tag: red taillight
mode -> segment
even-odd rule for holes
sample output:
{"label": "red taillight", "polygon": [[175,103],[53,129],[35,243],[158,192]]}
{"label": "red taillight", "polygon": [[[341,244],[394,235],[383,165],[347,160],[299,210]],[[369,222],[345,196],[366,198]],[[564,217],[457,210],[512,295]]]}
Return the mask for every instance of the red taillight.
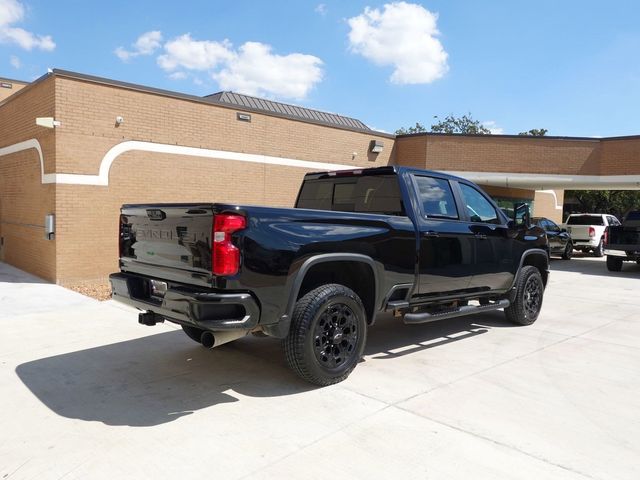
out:
{"label": "red taillight", "polygon": [[590,237],[594,237],[596,233],[595,228],[593,227],[589,227],[589,231],[588,229],[589,235]]}
{"label": "red taillight", "polygon": [[219,214],[214,217],[213,239],[212,250],[212,271],[214,275],[234,275],[238,272],[240,264],[240,251],[231,241],[231,234],[246,227],[246,221],[245,217],[239,215],[225,214]]}
{"label": "red taillight", "polygon": [[605,245],[608,244],[608,228],[606,228],[604,234],[604,238],[603,242]]}

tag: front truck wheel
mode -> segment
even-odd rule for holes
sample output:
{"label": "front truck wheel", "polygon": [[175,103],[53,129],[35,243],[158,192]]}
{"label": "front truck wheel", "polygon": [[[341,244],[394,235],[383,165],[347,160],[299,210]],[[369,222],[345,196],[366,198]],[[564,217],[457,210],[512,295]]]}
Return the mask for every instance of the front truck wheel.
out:
{"label": "front truck wheel", "polygon": [[288,365],[301,378],[316,385],[325,386],[340,382],[347,378],[359,361],[363,353],[366,341],[367,327],[366,313],[361,300],[355,292],[341,284],[327,284],[312,290],[298,300],[295,306],[289,335],[282,341]]}
{"label": "front truck wheel", "polygon": [[516,293],[511,305],[504,310],[508,320],[519,325],[529,325],[535,322],[540,312],[542,305],[544,290],[544,284],[539,270],[533,266],[524,266],[521,271],[516,284]]}

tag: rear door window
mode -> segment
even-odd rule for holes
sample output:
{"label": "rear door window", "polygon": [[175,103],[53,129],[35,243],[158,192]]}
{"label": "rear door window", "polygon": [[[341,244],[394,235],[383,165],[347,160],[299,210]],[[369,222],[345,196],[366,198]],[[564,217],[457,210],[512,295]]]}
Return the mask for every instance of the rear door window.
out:
{"label": "rear door window", "polygon": [[427,217],[455,219],[459,218],[458,212],[450,184],[448,180],[428,176],[414,175],[417,191],[424,213]]}

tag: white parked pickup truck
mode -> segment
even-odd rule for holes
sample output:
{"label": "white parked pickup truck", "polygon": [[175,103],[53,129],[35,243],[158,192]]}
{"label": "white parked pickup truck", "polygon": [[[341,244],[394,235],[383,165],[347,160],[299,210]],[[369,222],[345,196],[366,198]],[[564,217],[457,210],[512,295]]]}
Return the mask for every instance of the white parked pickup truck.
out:
{"label": "white parked pickup truck", "polygon": [[613,215],[605,214],[589,214],[572,214],[568,217],[564,226],[573,239],[574,249],[584,252],[591,251],[596,256],[601,258],[604,254],[604,247],[609,226],[617,226],[621,225],[620,221]]}

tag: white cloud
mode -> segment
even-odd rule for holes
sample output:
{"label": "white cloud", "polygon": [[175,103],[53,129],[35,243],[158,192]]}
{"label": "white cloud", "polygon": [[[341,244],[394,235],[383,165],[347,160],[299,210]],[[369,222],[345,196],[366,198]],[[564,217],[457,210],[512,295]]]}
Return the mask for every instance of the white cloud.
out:
{"label": "white cloud", "polygon": [[325,16],[327,13],[327,8],[326,4],[322,3],[320,4],[319,4],[315,7],[314,11],[322,16]]}
{"label": "white cloud", "polygon": [[498,126],[496,122],[492,120],[487,121],[481,122],[484,127],[488,129],[491,133],[492,134],[496,135],[500,135],[504,134],[504,130],[503,128]]}
{"label": "white cloud", "polygon": [[127,61],[138,56],[145,55],[152,55],[161,45],[162,39],[162,35],[160,31],[149,31],[139,36],[135,43],[132,44],[132,50],[127,50],[122,47],[118,47],[114,52],[122,61]]}
{"label": "white cloud", "polygon": [[360,54],[378,66],[392,65],[394,69],[390,79],[393,84],[413,84],[430,83],[444,76],[448,70],[447,54],[437,37],[440,33],[437,28],[438,15],[429,11],[420,5],[403,2],[384,4],[384,11],[366,7],[363,13],[348,20],[350,28],[349,41],[351,51]]}
{"label": "white cloud", "polygon": [[221,63],[230,60],[234,55],[231,49],[231,44],[227,39],[221,42],[211,41],[200,41],[192,39],[190,34],[184,34],[170,41],[166,42],[164,46],[165,54],[159,56],[157,60],[160,67],[167,71],[175,70],[180,67],[192,70],[209,70],[215,68]]}
{"label": "white cloud", "polygon": [[51,51],[55,49],[55,44],[50,35],[38,35],[18,27],[13,26],[13,24],[20,22],[24,19],[25,13],[25,9],[22,3],[17,0],[0,0],[0,43],[14,43],[26,50],[31,50],[35,48],[47,51]]}
{"label": "white cloud", "polygon": [[315,56],[298,53],[279,55],[273,53],[271,46],[257,42],[246,42],[237,49],[228,41],[195,40],[187,33],[165,43],[164,53],[157,58],[158,65],[167,72],[175,73],[187,70],[208,72],[212,78],[218,82],[221,89],[234,91],[251,95],[275,96],[288,98],[303,99],[322,78],[322,61]]}
{"label": "white cloud", "polygon": [[183,80],[187,78],[187,74],[185,72],[179,71],[177,71],[170,74],[169,73],[169,78],[173,80]]}
{"label": "white cloud", "polygon": [[220,72],[213,72],[212,76],[224,90],[232,90],[252,95],[272,95],[290,98],[301,99],[305,98],[309,92],[322,78],[322,61],[315,56],[295,53],[284,56],[273,54],[270,46],[256,42],[246,42]]}
{"label": "white cloud", "polygon": [[10,63],[15,69],[19,69],[22,67],[22,63],[20,59],[17,56],[13,55],[10,58]]}

